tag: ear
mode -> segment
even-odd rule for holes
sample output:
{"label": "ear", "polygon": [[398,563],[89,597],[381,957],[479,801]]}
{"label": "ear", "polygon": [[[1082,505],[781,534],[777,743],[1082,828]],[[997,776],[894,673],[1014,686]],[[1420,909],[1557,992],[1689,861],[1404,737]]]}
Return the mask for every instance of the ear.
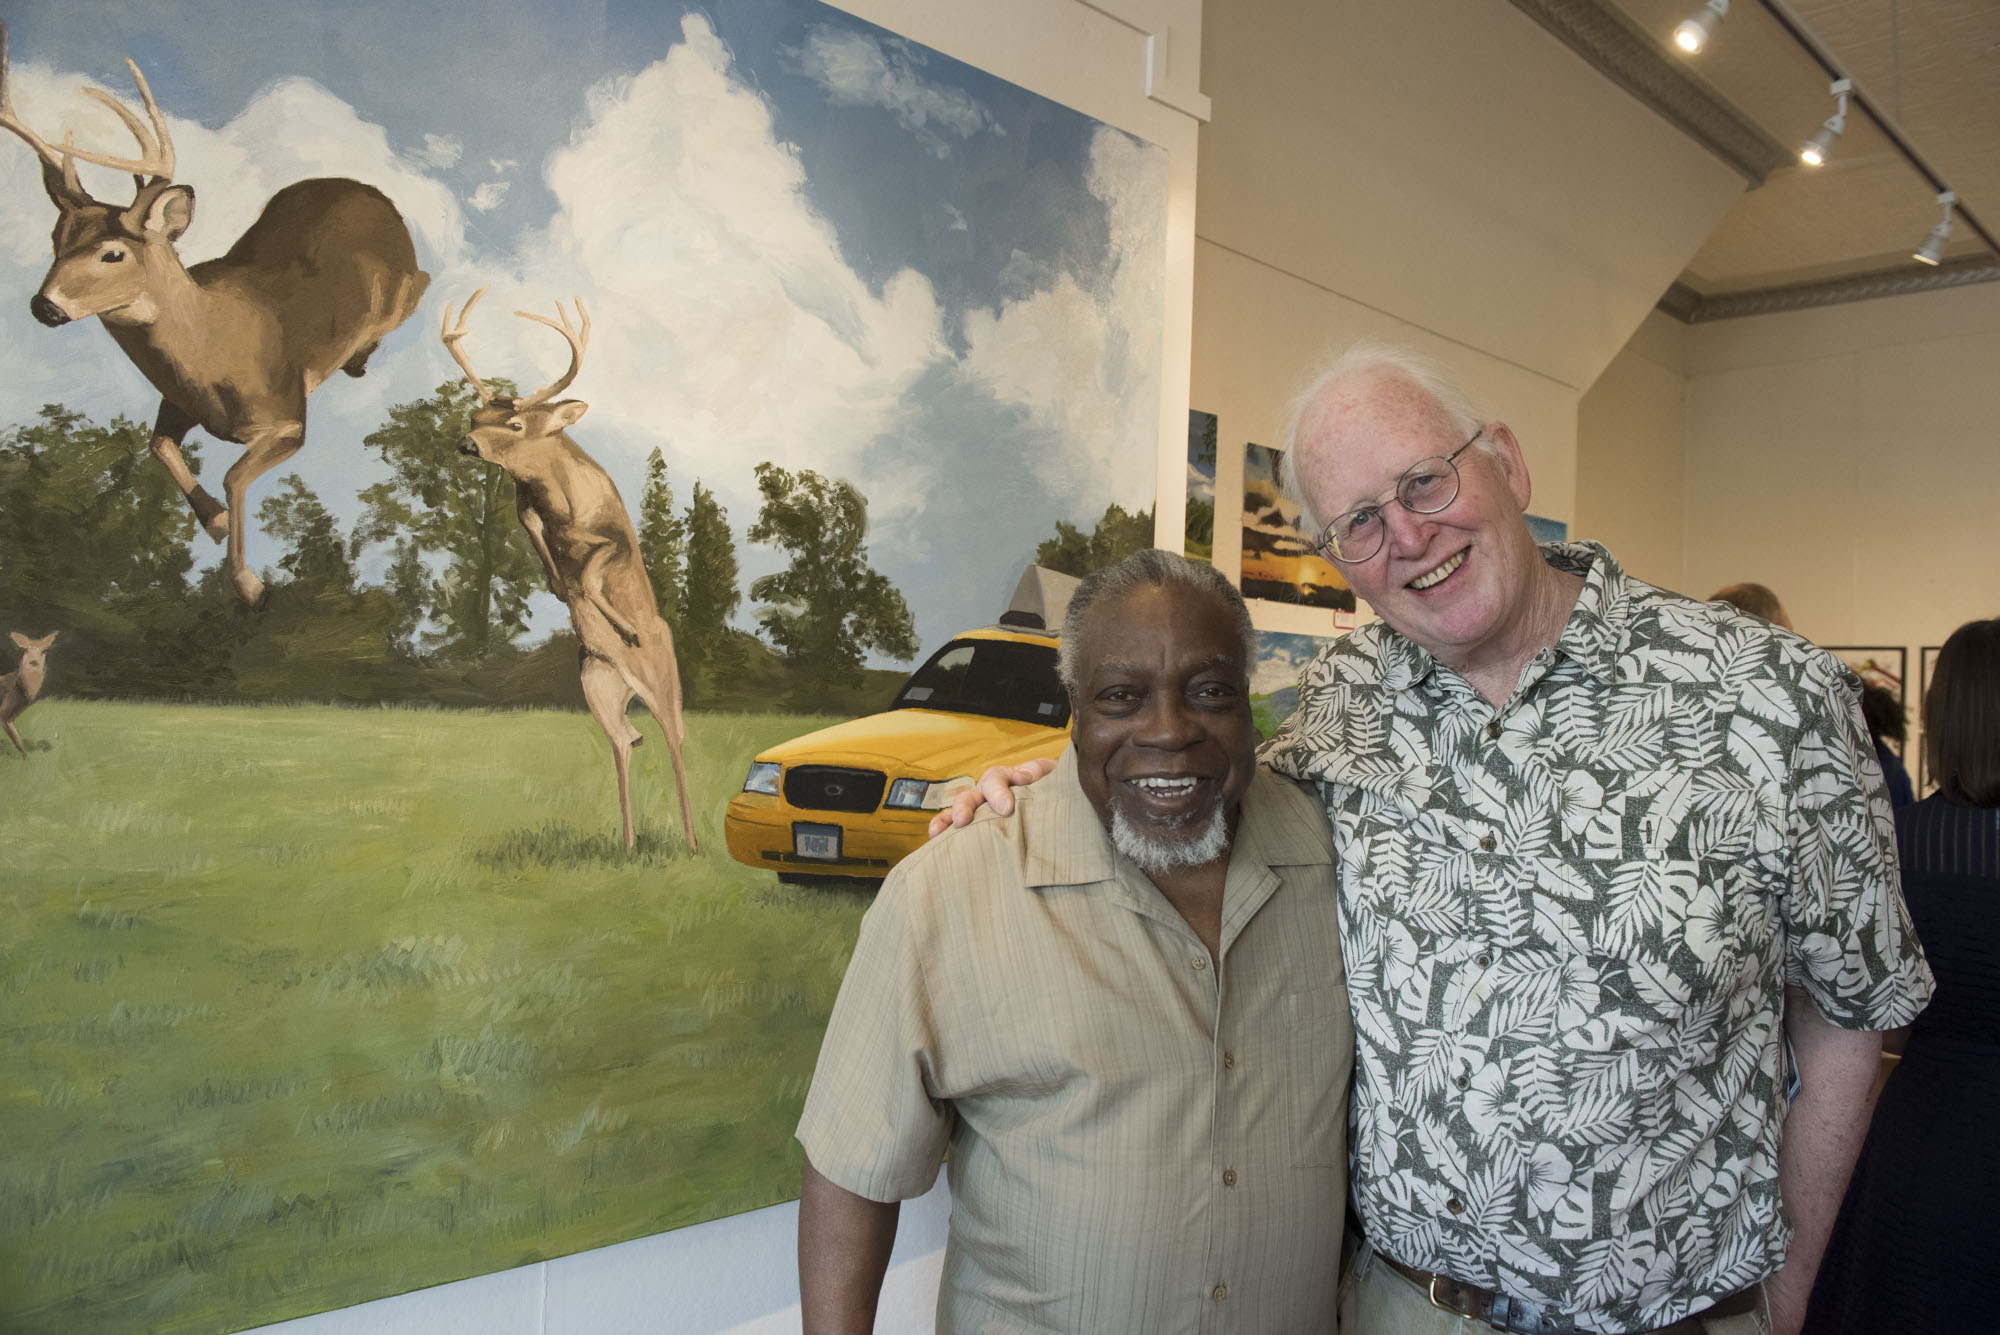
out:
{"label": "ear", "polygon": [[53,631],[36,643],[39,648],[45,650],[51,646],[59,633]]}
{"label": "ear", "polygon": [[563,400],[549,405],[548,431],[552,432],[565,430],[576,423],[587,412],[589,404],[579,400]]}
{"label": "ear", "polygon": [[188,185],[172,185],[159,190],[148,202],[144,191],[121,219],[131,234],[149,239],[162,239],[170,243],[177,242],[191,224],[194,207],[194,190]]}
{"label": "ear", "polygon": [[60,165],[42,161],[42,173],[45,190],[52,202],[63,212],[69,212],[92,202],[77,176],[73,159],[65,158]]}
{"label": "ear", "polygon": [[10,637],[15,644],[22,649],[25,650],[33,646],[33,642],[20,632],[16,631],[10,633]]}
{"label": "ear", "polygon": [[1493,446],[1489,454],[1506,479],[1517,506],[1525,513],[1532,497],[1532,482],[1517,438],[1504,423],[1495,422],[1489,429],[1488,436]]}

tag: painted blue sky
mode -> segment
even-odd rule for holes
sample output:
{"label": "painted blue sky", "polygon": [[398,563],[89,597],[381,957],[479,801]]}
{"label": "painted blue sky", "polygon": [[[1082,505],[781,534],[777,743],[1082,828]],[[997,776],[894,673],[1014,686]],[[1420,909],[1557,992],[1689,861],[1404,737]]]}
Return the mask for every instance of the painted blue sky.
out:
{"label": "painted blue sky", "polygon": [[[245,0],[14,0],[9,13],[15,110],[51,140],[73,127],[79,142],[127,152],[130,138],[80,91],[89,82],[132,98],[124,57],[140,62],[167,117],[198,213],[179,250],[189,263],[221,253],[279,186],[309,175],[349,175],[384,188],[408,219],[432,288],[417,316],[386,343],[361,382],[339,377],[310,398],[306,449],[252,491],[252,505],[295,470],[346,520],[378,470],[359,442],[394,403],[422,396],[458,373],[435,336],[443,307],[490,283],[467,345],[480,373],[542,384],[567,364],[562,340],[507,313],[581,295],[596,324],[574,395],[592,406],[572,435],[610,470],[635,512],[646,453],[662,447],[681,502],[697,476],[719,494],[740,537],[756,516],[752,468],[763,459],[854,480],[871,499],[874,562],[906,593],[927,651],[958,628],[996,615],[1034,546],[1061,518],[1089,526],[1108,503],[1150,506],[1158,409],[1166,165],[1164,152],[831,8],[792,0],[562,4],[510,0],[452,11],[361,1],[333,6]],[[94,321],[46,331],[28,317],[54,217],[29,150],[2,136],[0,172],[0,426],[27,420],[44,401],[150,421],[157,398]],[[747,625],[749,579],[776,567],[776,555],[742,542]],[[85,182],[103,199],[130,192],[129,179],[85,167]],[[234,451],[200,436],[211,488]],[[277,545],[252,533],[252,564],[275,565]],[[537,625],[559,625],[559,608],[545,598]]]}

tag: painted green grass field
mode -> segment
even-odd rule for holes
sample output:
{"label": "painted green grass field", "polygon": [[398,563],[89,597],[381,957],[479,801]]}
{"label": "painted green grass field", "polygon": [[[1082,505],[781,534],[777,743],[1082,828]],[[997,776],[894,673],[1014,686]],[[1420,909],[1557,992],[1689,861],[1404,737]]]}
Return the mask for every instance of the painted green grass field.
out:
{"label": "painted green grass field", "polygon": [[701,854],[686,853],[666,749],[650,718],[632,769],[639,848],[623,849],[608,746],[586,715],[41,701],[19,723],[33,753],[0,757],[0,1330],[68,1332],[230,1331],[760,1207],[795,1196],[800,1157],[791,1134],[867,893],[785,886],[726,857],[720,815],[755,750],[826,722],[797,716],[690,715],[688,753]]}

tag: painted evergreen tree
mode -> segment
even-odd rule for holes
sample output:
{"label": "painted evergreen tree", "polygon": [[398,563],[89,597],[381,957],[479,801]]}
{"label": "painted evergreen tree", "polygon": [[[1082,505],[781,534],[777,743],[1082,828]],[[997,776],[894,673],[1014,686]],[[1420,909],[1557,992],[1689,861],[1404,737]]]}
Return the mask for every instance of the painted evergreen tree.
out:
{"label": "painted evergreen tree", "polygon": [[673,626],[678,619],[686,556],[686,520],[673,512],[674,499],[662,451],[655,447],[648,456],[638,529],[641,555],[662,616]]}
{"label": "painted evergreen tree", "polygon": [[728,623],[741,602],[737,557],[726,511],[697,478],[684,519],[685,565],[678,599],[675,632],[685,689],[692,701],[704,684],[742,667],[742,652]]}

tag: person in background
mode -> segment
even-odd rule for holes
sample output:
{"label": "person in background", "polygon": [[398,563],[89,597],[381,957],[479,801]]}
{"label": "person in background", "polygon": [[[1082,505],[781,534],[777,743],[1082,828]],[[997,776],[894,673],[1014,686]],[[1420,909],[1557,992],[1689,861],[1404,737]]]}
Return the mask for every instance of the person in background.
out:
{"label": "person in background", "polygon": [[1771,589],[1759,583],[1745,582],[1728,586],[1712,594],[1707,601],[1726,603],[1742,611],[1789,630],[1795,629],[1781,601]]}
{"label": "person in background", "polygon": [[938,1302],[939,1331],[1050,1335],[1324,1335],[1332,1331],[1345,1203],[1346,1091],[1352,1051],[1327,817],[1311,793],[1257,767],[1248,683],[1255,638],[1243,599],[1212,566],[1150,549],[1085,579],[1070,600],[1061,637],[1060,672],[1072,702],[1072,742],[1050,780],[1022,798],[1018,820],[988,820],[928,845],[895,867],[866,916],[828,1027],[798,1134],[807,1156],[798,1229],[805,1335],[869,1331],[902,1200],[928,1190],[948,1145],[952,1211]]}
{"label": "person in background", "polygon": [[1882,1332],[1959,1332],[1995,1328],[2000,1263],[1992,1212],[2000,1194],[2000,1140],[1994,1129],[2000,1113],[2000,619],[1971,622],[1953,633],[1941,650],[1923,706],[1924,748],[1940,787],[1932,795],[1895,813],[1905,898],[1937,980],[1937,993],[1911,1029],[1903,1055],[1883,1088],[1859,1163],[1844,1198],[1808,1309],[1809,1335],[1878,1335]]}
{"label": "person in background", "polygon": [[1903,707],[1895,694],[1881,686],[1864,682],[1861,703],[1863,717],[1873,741],[1875,752],[1887,786],[1892,810],[1910,806],[1916,800],[1908,771],[1896,752],[1888,744],[1893,741],[1899,749],[1906,740],[1906,724]]}

